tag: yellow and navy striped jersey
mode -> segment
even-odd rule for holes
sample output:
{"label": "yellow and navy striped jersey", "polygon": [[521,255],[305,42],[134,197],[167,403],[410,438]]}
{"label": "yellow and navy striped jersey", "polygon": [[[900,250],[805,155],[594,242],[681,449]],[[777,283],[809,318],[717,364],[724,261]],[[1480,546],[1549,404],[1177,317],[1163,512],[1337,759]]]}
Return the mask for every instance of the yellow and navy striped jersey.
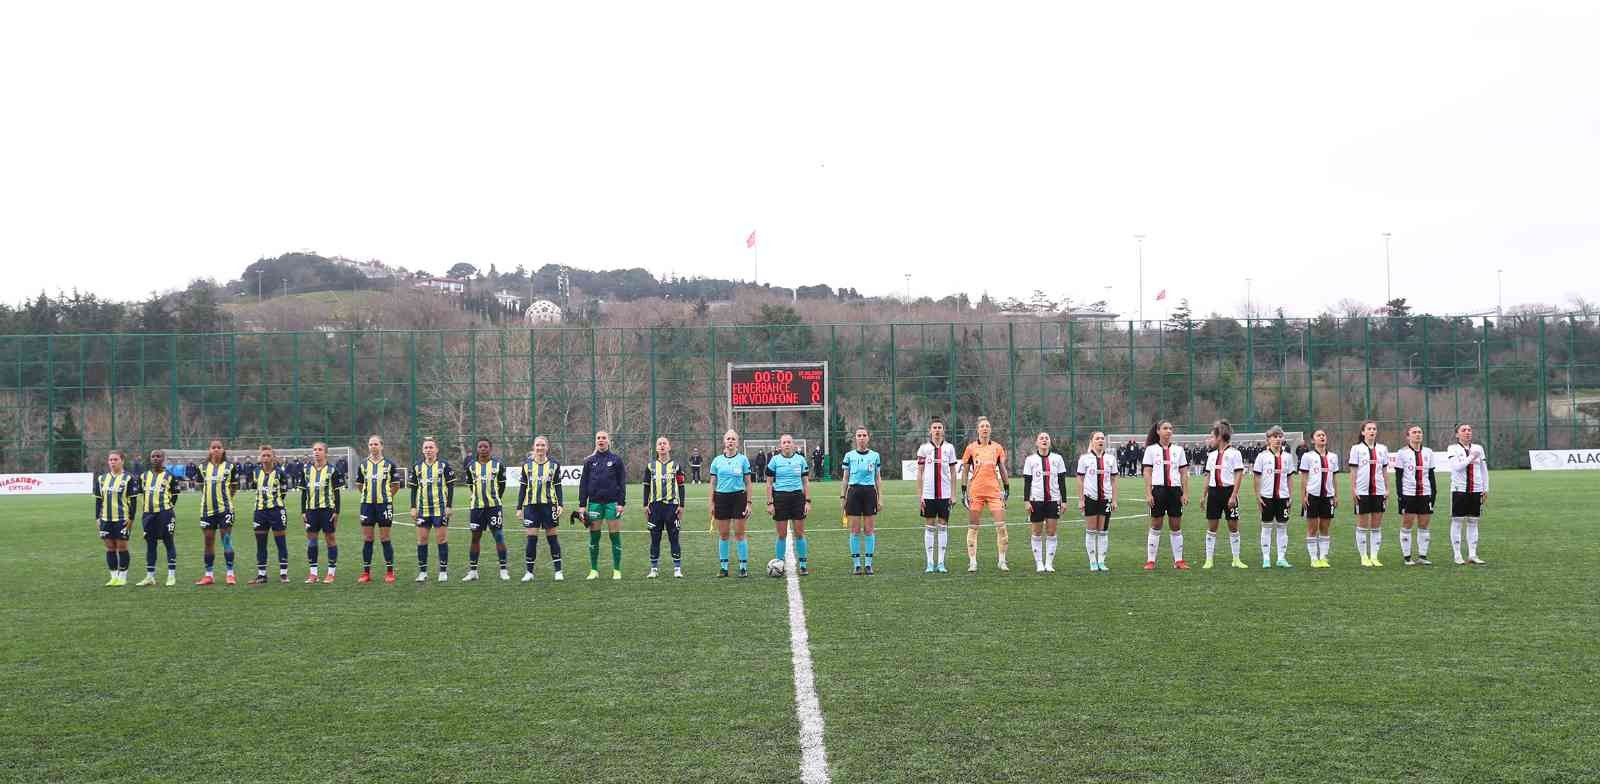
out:
{"label": "yellow and navy striped jersey", "polygon": [[553,504],[558,505],[563,504],[560,474],[560,464],[552,459],[537,463],[531,456],[524,460],[522,467],[522,476],[518,500],[518,507]]}
{"label": "yellow and navy striped jersey", "polygon": [[340,489],[344,481],[336,467],[330,464],[319,467],[313,464],[304,467],[304,479],[301,489],[301,511],[331,509],[337,513],[340,508]]}
{"label": "yellow and navy striped jersey", "polygon": [[178,482],[167,470],[152,470],[145,471],[140,479],[142,494],[142,506],[146,512],[157,513],[174,509],[178,492]]}
{"label": "yellow and navy striped jersey", "polygon": [[94,476],[93,492],[96,503],[96,519],[101,522],[110,523],[130,523],[136,511],[140,488],[139,480],[128,472],[116,473],[107,473]]}
{"label": "yellow and navy striped jersey", "polygon": [[286,469],[280,465],[269,470],[265,468],[258,468],[255,474],[256,494],[255,510],[281,509],[285,507],[285,500],[290,483]]}
{"label": "yellow and navy striped jersey", "polygon": [[672,504],[683,505],[684,501],[682,487],[684,479],[680,468],[674,460],[663,461],[653,460],[647,465],[644,480],[644,503],[662,502]]}
{"label": "yellow and navy striped jersey", "polygon": [[502,506],[501,498],[504,493],[506,482],[506,471],[504,465],[498,460],[492,458],[486,463],[474,460],[468,464],[467,478],[471,485],[471,509],[498,508]]}
{"label": "yellow and navy striped jersey", "polygon": [[200,466],[201,496],[201,517],[208,517],[234,512],[233,495],[237,490],[239,478],[235,466],[227,462],[213,464],[208,461]]}
{"label": "yellow and navy striped jersey", "polygon": [[453,503],[455,476],[448,462],[440,460],[432,463],[423,462],[414,465],[409,480],[411,491],[411,506],[423,517],[437,517],[445,515]]}
{"label": "yellow and navy striped jersey", "polygon": [[358,469],[355,480],[364,503],[392,503],[394,490],[398,484],[397,467],[392,461],[386,458],[382,458],[376,461],[369,459],[364,461]]}

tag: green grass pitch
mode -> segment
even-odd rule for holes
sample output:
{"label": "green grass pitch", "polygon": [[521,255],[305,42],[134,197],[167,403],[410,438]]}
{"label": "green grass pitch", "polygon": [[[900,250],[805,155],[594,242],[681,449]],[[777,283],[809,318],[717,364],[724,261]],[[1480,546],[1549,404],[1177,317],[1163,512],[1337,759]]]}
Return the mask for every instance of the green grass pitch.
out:
{"label": "green grass pitch", "polygon": [[[1260,571],[1254,520],[1242,522],[1247,570],[1200,571],[1204,527],[1191,503],[1185,550],[1196,570],[1174,572],[1163,537],[1161,570],[1143,573],[1144,525],[1130,502],[1113,524],[1109,575],[1087,572],[1080,525],[1064,521],[1055,576],[1032,573],[1026,524],[1011,523],[1011,574],[995,572],[993,530],[982,530],[979,575],[965,575],[964,530],[952,527],[949,576],[922,575],[922,539],[910,482],[888,485],[875,577],[851,577],[833,487],[819,487],[810,534],[813,574],[801,581],[834,782],[1257,781],[1600,781],[1600,636],[1600,546],[1593,534],[1600,484],[1587,473],[1496,473],[1481,537],[1484,568],[1451,565],[1447,516],[1436,519],[1432,568],[1401,567],[1395,513],[1385,521],[1384,569],[1357,566],[1349,511],[1340,507],[1330,571],[1306,569],[1302,529],[1291,528],[1294,570]],[[291,528],[291,585],[196,588],[201,550],[192,497],[180,500],[179,588],[105,588],[102,549],[81,496],[0,499],[0,780],[81,782],[796,781],[800,762],[783,580],[717,580],[703,487],[693,491],[685,529],[686,580],[644,581],[648,545],[637,506],[628,510],[624,581],[585,582],[586,536],[563,525],[568,582],[551,583],[543,546],[537,583],[488,582],[414,585],[414,531],[394,528],[401,584],[359,586],[360,530],[347,518],[342,527],[339,583],[305,586],[303,537]],[[772,527],[762,518],[750,537],[755,570],[771,557]],[[242,578],[252,575],[255,543],[246,525],[236,537]],[[452,531],[452,577],[464,574],[468,532]],[[511,570],[520,577],[521,530],[510,530]],[[135,534],[132,577],[142,577],[143,543]]]}

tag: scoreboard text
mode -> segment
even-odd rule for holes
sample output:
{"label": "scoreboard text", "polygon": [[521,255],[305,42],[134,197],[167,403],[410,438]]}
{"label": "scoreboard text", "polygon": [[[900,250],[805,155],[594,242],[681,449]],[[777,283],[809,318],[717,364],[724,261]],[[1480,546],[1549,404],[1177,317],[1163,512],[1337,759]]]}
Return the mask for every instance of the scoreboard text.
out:
{"label": "scoreboard text", "polygon": [[821,408],[826,403],[827,383],[825,367],[815,365],[765,365],[761,366],[735,366],[730,369],[730,391],[731,405],[734,410],[744,410],[778,408]]}

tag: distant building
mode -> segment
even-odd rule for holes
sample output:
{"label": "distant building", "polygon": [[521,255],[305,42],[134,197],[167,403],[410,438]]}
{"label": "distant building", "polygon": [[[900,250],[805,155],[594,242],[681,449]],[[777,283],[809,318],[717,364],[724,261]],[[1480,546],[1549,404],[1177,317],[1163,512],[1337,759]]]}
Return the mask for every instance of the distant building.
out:
{"label": "distant building", "polygon": [[525,321],[530,324],[549,324],[560,323],[562,319],[562,309],[553,302],[548,300],[535,300],[527,309],[525,313]]}
{"label": "distant building", "polygon": [[369,279],[382,279],[394,277],[395,273],[380,261],[374,260],[361,261],[337,256],[331,259],[335,264],[356,270]]}
{"label": "distant building", "polygon": [[501,307],[508,309],[520,309],[522,301],[520,295],[515,294],[505,289],[503,289],[495,293],[494,297]]}
{"label": "distant building", "polygon": [[460,294],[465,292],[465,283],[459,280],[433,277],[421,277],[416,280],[413,287],[434,290],[455,294]]}

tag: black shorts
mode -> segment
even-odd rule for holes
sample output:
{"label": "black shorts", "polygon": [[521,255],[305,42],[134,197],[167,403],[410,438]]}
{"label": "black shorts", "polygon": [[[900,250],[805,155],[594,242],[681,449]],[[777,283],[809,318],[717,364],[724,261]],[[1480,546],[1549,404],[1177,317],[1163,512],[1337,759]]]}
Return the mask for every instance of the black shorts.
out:
{"label": "black shorts", "polygon": [[524,529],[556,529],[559,525],[559,521],[555,518],[555,504],[529,504],[522,507],[522,517]]}
{"label": "black shorts", "polygon": [[1334,511],[1331,496],[1308,495],[1307,503],[1303,511],[1304,516],[1309,519],[1334,519]]}
{"label": "black shorts", "polygon": [[847,516],[875,516],[878,512],[878,498],[876,485],[848,485],[847,489],[845,511]]}
{"label": "black shorts", "polygon": [[1102,517],[1108,514],[1110,505],[1108,499],[1094,499],[1087,496],[1082,497],[1083,513],[1085,517]]}
{"label": "black shorts", "polygon": [[680,524],[678,517],[679,505],[662,501],[657,501],[649,504],[646,511],[646,520],[647,528],[654,529],[658,527],[671,531],[678,528]]}
{"label": "black shorts", "polygon": [[1205,516],[1207,520],[1219,520],[1226,519],[1231,522],[1239,520],[1238,506],[1230,507],[1228,503],[1235,489],[1231,487],[1206,487],[1206,505]]}
{"label": "black shorts", "polygon": [[503,529],[503,512],[502,507],[472,508],[469,514],[469,529],[474,532],[480,532],[486,528],[496,530]]}
{"label": "black shorts", "polygon": [[714,518],[718,520],[741,520],[746,518],[747,493],[743,491],[735,492],[714,492],[713,497],[713,510]]}
{"label": "black shorts", "polygon": [[920,513],[921,517],[925,519],[937,519],[948,522],[950,518],[951,499],[922,499]]}
{"label": "black shorts", "polygon": [[1056,501],[1033,501],[1028,504],[1031,506],[1030,523],[1041,523],[1047,520],[1058,520],[1060,516],[1060,503]]}
{"label": "black shorts", "polygon": [[1399,509],[1402,514],[1419,515],[1433,515],[1434,499],[1429,496],[1413,496],[1399,495]]}
{"label": "black shorts", "polygon": [[130,525],[128,521],[120,522],[107,522],[101,521],[99,524],[99,538],[109,540],[127,540],[129,537],[129,531]]}
{"label": "black shorts", "polygon": [[1153,486],[1150,491],[1154,502],[1150,507],[1150,516],[1154,518],[1169,517],[1180,520],[1183,514],[1181,488],[1169,486]]}
{"label": "black shorts", "polygon": [[273,509],[257,509],[253,515],[253,531],[260,531],[270,530],[274,532],[281,532],[286,530],[287,512],[285,508],[280,507]]}
{"label": "black shorts", "polygon": [[1260,521],[1264,523],[1287,523],[1290,515],[1289,511],[1290,501],[1286,498],[1260,498],[1261,514]]}
{"label": "black shorts", "polygon": [[175,533],[175,516],[172,509],[160,512],[147,512],[142,515],[142,523],[144,538],[148,540],[162,540],[165,536]]}
{"label": "black shorts", "polygon": [[776,491],[773,495],[773,520],[778,521],[802,521],[806,520],[805,499],[805,493],[802,489],[791,491]]}
{"label": "black shorts", "polygon": [[393,503],[377,503],[365,502],[360,505],[359,514],[361,525],[365,527],[377,525],[376,526],[387,528],[392,526],[393,516]]}
{"label": "black shorts", "polygon": [[1468,517],[1475,518],[1481,516],[1482,497],[1481,493],[1452,492],[1452,517]]}
{"label": "black shorts", "polygon": [[440,515],[420,515],[417,519],[416,524],[418,528],[425,529],[435,528],[444,529],[449,526],[444,516]]}
{"label": "black shorts", "polygon": [[330,534],[335,533],[336,523],[334,518],[335,512],[330,507],[321,509],[309,509],[305,511],[305,528],[307,532],[312,534],[323,533]]}
{"label": "black shorts", "polygon": [[1362,495],[1356,497],[1356,512],[1361,515],[1374,514],[1384,513],[1387,499],[1386,496],[1372,495]]}
{"label": "black shorts", "polygon": [[234,521],[234,515],[231,511],[219,514],[202,516],[200,522],[200,526],[202,530],[216,529],[232,529]]}

